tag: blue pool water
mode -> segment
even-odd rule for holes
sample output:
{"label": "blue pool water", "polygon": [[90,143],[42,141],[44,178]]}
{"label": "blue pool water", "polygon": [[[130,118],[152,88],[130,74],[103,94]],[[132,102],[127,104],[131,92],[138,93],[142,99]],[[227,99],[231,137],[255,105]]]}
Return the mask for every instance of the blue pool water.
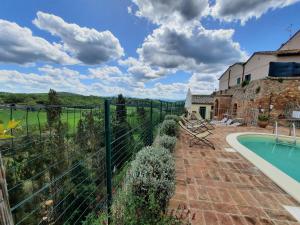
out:
{"label": "blue pool water", "polygon": [[[238,141],[245,146],[250,150],[258,155],[262,158],[270,163],[300,183],[300,145],[298,140],[296,147],[295,145],[291,145],[276,143],[275,136],[253,135],[242,135],[238,137]],[[283,139],[278,139],[281,140]]]}

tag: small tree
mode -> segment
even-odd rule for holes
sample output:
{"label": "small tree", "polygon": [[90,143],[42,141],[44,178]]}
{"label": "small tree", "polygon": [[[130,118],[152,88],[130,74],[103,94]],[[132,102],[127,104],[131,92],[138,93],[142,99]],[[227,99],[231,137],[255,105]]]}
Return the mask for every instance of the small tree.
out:
{"label": "small tree", "polygon": [[134,143],[133,137],[131,131],[130,133],[131,127],[127,121],[126,104],[125,106],[126,101],[122,94],[120,94],[117,99],[116,106],[116,118],[113,124],[113,137],[112,152],[112,156],[113,166],[117,168],[120,168],[130,157],[132,153],[133,141]]}
{"label": "small tree", "polygon": [[124,122],[125,122],[127,114],[126,107],[125,102],[126,104],[126,101],[122,94],[119,94],[117,99],[116,108],[116,118],[117,122],[121,123]]}
{"label": "small tree", "polygon": [[60,104],[61,104],[56,91],[52,89],[50,89],[48,95],[48,101],[46,110],[47,112],[47,119],[49,127],[51,127],[56,123],[59,121],[61,113],[62,113],[62,108],[61,110]]}

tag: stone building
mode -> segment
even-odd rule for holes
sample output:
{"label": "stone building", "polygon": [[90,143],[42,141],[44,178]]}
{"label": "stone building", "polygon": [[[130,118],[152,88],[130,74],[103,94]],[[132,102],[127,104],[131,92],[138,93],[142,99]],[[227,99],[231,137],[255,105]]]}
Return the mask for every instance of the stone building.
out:
{"label": "stone building", "polygon": [[185,106],[185,107],[190,114],[193,115],[197,114],[203,119],[211,120],[212,119],[213,109],[213,97],[210,95],[196,95],[191,93],[189,89],[186,99]]}
{"label": "stone building", "polygon": [[245,63],[236,63],[232,65],[223,73],[219,79],[219,90],[213,93],[214,99],[214,118],[219,119],[225,116],[229,116],[233,118],[240,118],[249,123],[255,122],[259,113],[262,112],[269,114],[274,119],[285,119],[291,117],[292,110],[300,110],[300,30],[276,51],[255,52]]}

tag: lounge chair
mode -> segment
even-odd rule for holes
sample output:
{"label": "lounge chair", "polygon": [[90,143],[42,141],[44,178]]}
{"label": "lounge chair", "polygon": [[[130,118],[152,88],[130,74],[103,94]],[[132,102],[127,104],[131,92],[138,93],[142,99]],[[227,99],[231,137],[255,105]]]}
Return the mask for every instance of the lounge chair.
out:
{"label": "lounge chair", "polygon": [[196,120],[190,120],[187,118],[183,116],[181,116],[181,118],[185,125],[187,125],[188,128],[193,127],[193,129],[201,128],[203,129],[199,129],[203,131],[204,130],[212,130],[216,128],[211,124],[201,118]]}
{"label": "lounge chair", "polygon": [[211,121],[211,123],[215,125],[219,124],[223,124],[227,122],[228,118],[226,117],[223,118],[223,119],[219,121],[215,120]]}
{"label": "lounge chair", "polygon": [[188,121],[185,117],[181,117],[181,120],[183,124],[184,125],[190,130],[197,133],[204,132],[209,130],[208,127],[205,126],[205,124],[199,122],[199,123],[192,122]]}
{"label": "lounge chair", "polygon": [[225,123],[220,123],[216,125],[220,126],[230,126],[233,122],[233,120],[232,119],[228,119]]}
{"label": "lounge chair", "polygon": [[235,122],[229,125],[230,126],[235,127],[243,125],[239,122]]}
{"label": "lounge chair", "polygon": [[199,123],[206,127],[208,130],[212,130],[216,128],[209,122],[205,120],[198,114],[196,114],[196,118],[198,119]]}
{"label": "lounge chair", "polygon": [[193,143],[198,144],[202,143],[210,147],[215,150],[214,144],[205,138],[213,133],[206,131],[199,133],[194,132],[186,127],[180,120],[179,123],[179,124],[184,131],[193,138],[190,139],[190,143],[189,145],[191,148]]}

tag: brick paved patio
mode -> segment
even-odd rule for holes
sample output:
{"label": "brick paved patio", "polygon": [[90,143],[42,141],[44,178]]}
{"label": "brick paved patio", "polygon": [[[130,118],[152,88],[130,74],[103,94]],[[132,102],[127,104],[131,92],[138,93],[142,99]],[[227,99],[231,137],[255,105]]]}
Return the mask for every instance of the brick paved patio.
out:
{"label": "brick paved patio", "polygon": [[282,190],[267,177],[263,174],[253,165],[236,152],[226,152],[223,148],[230,147],[225,140],[227,134],[235,132],[256,131],[271,132],[271,129],[263,129],[244,127],[232,128],[234,127],[218,127],[209,138],[216,145],[216,150],[212,150],[205,146],[197,145],[189,148],[188,137],[181,133],[176,149],[175,155],[176,161],[176,192],[170,203],[170,212],[175,213],[175,209],[181,209],[181,216],[187,218],[192,224],[215,225],[243,225],[252,224],[263,225],[267,224],[282,225],[300,225],[300,223],[284,209],[283,205],[296,206],[300,206],[294,199]]}

